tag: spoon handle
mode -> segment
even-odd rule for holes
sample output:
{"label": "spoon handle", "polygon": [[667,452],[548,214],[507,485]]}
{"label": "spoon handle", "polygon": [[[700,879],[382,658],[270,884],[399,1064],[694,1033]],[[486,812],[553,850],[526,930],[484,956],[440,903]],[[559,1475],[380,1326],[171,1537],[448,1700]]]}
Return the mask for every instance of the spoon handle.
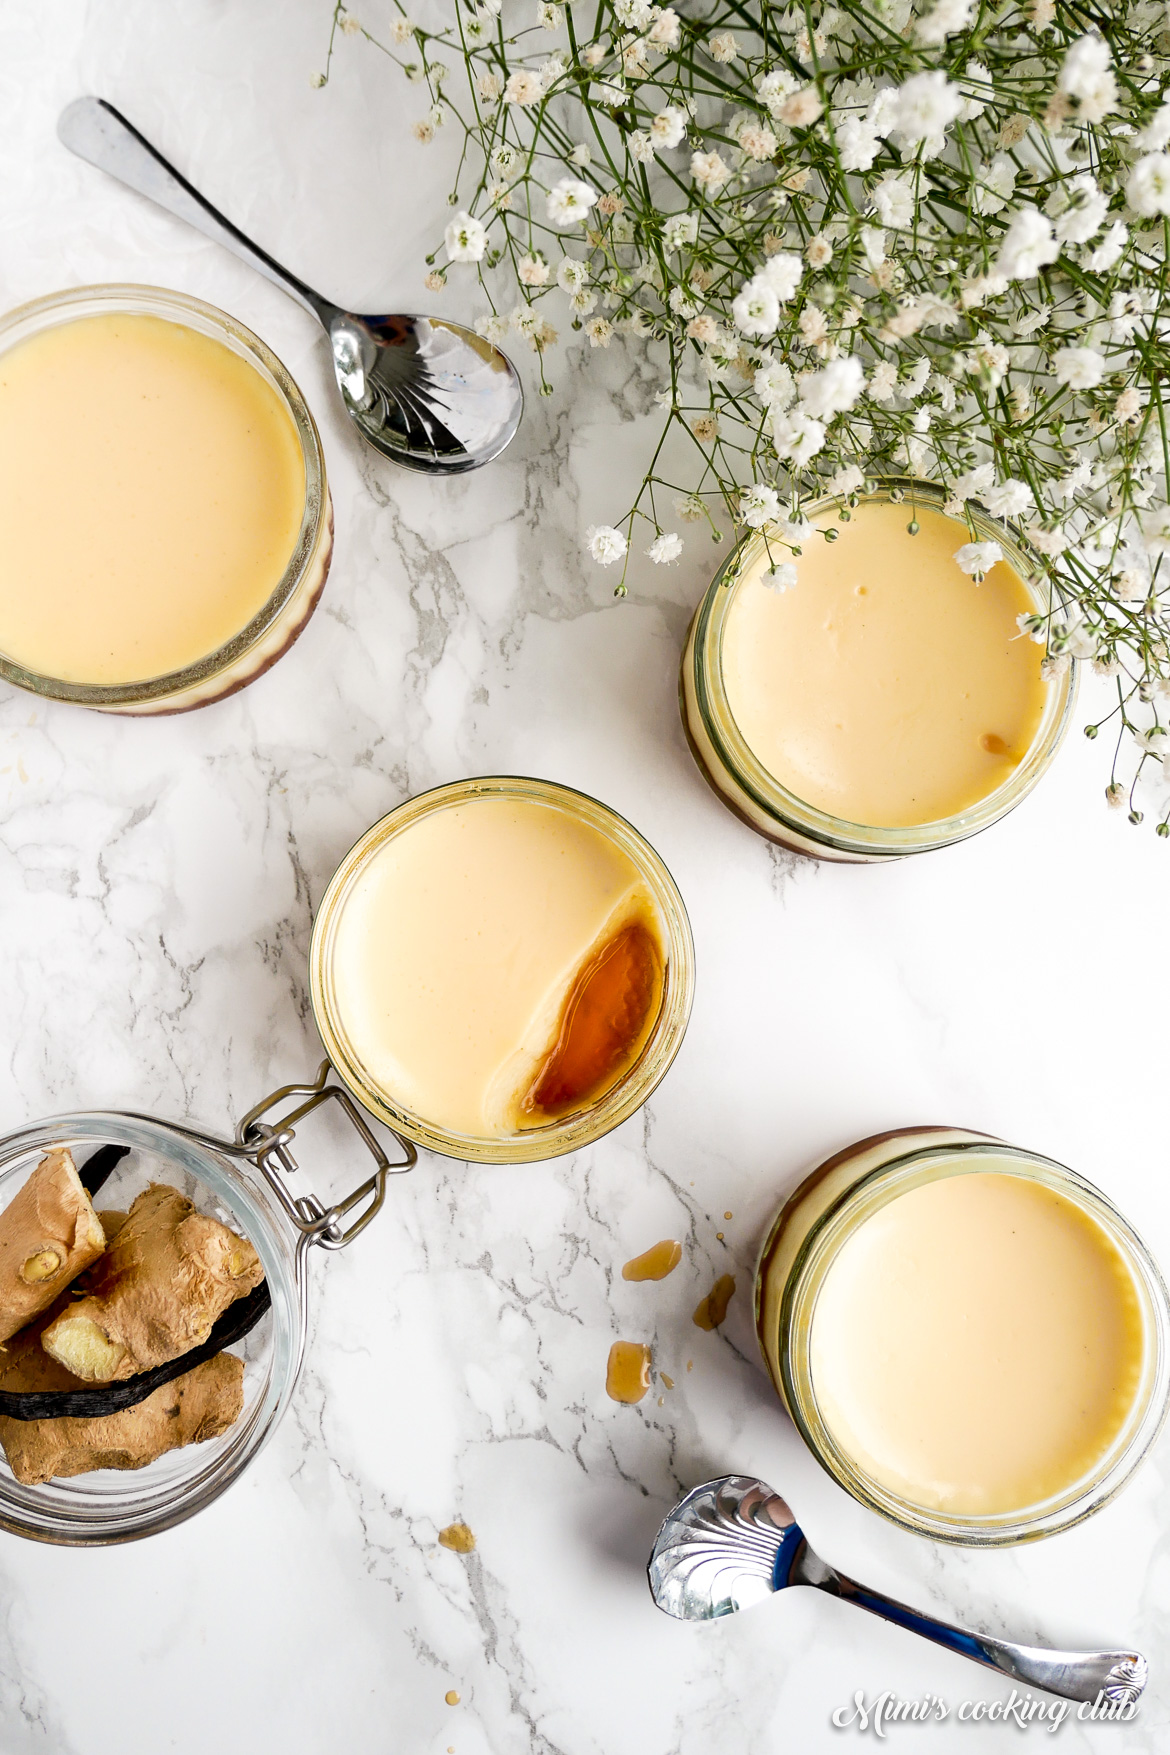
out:
{"label": "spoon handle", "polygon": [[817,1560],[815,1567],[808,1565],[800,1582],[812,1584],[943,1647],[1000,1672],[1010,1679],[1077,1702],[1094,1702],[1102,1693],[1107,1701],[1120,1706],[1136,1702],[1145,1687],[1149,1668],[1144,1657],[1133,1651],[1074,1652],[1029,1646],[965,1631],[923,1614],[835,1571]]}
{"label": "spoon handle", "polygon": [[299,301],[327,329],[338,309],[285,269],[245,235],[203,198],[111,104],[87,95],[69,104],[58,119],[58,137],[69,150],[186,222],[233,253]]}

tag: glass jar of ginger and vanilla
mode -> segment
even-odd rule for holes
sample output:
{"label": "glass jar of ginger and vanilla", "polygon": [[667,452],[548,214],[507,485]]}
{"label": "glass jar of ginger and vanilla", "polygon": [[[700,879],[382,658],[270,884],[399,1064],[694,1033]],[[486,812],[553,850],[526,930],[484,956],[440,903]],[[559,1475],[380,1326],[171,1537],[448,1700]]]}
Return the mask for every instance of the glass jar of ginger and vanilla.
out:
{"label": "glass jar of ginger and vanilla", "polygon": [[796,1426],[822,1466],[860,1502],[915,1533],[970,1546],[1006,1546],[1061,1531],[1096,1511],[1122,1487],[1149,1449],[1165,1418],[1170,1387],[1170,1303],[1158,1268],[1137,1233],[1096,1188],[1063,1165],[981,1135],[944,1128],[911,1128],[861,1141],[830,1158],[801,1183],[777,1216],[763,1247],[756,1283],[756,1327],[769,1374]]}

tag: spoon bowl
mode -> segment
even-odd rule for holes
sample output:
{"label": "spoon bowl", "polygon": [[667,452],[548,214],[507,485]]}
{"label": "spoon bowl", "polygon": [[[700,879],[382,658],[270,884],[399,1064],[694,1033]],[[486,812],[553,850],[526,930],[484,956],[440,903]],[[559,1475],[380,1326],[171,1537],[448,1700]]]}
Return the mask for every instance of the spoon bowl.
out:
{"label": "spoon bowl", "polygon": [[361,315],[334,304],[284,268],[207,202],[115,108],[104,101],[87,95],[68,105],[58,120],[58,135],[65,147],[223,245],[299,302],[320,322],[330,339],[335,375],[346,411],[363,438],[379,452],[413,471],[450,476],[479,468],[499,455],[514,436],[523,413],[523,392],[514,366],[503,352],[464,326],[444,319],[404,314]]}

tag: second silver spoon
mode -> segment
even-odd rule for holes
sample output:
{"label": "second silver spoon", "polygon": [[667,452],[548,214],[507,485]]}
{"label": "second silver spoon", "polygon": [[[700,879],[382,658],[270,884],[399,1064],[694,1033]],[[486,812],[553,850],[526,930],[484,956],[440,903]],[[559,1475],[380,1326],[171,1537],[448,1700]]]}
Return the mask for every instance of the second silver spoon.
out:
{"label": "second silver spoon", "polygon": [[813,1586],[1020,1682],[1081,1703],[1102,1699],[1116,1709],[1131,1708],[1145,1688],[1149,1668],[1142,1654],[1126,1650],[1074,1652],[1027,1645],[965,1631],[926,1615],[861,1584],[826,1564],[813,1552],[787,1505],[767,1484],[750,1477],[727,1476],[694,1487],[669,1513],[655,1542],[648,1569],[651,1592],[658,1607],[678,1619],[711,1621],[764,1600],[776,1591],[795,1585]]}
{"label": "second silver spoon", "polygon": [[330,338],[336,378],[347,412],[364,438],[380,452],[410,469],[440,475],[460,474],[492,461],[505,447],[518,429],[523,407],[522,387],[508,356],[464,326],[440,319],[409,315],[360,315],[344,310],[307,286],[251,241],[197,192],[117,110],[103,100],[86,96],[73,101],[60,115],[57,135],[70,150],[217,241],[292,296],[320,321]]}

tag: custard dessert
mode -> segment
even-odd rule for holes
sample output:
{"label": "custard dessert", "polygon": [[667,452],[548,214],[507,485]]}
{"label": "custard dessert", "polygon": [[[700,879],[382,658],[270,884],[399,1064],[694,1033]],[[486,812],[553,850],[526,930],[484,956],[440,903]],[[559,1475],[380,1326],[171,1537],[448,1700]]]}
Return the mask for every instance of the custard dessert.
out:
{"label": "custard dessert", "polygon": [[818,530],[803,543],[794,586],[780,593],[766,585],[771,560],[788,561],[788,547],[762,550],[733,587],[722,636],[721,666],[728,707],[745,743],[765,772],[798,800],[847,823],[886,829],[922,825],[956,817],[1003,787],[1033,748],[1048,698],[1041,674],[1042,649],[1020,633],[1018,618],[1036,607],[1023,581],[1005,558],[978,583],[961,571],[953,556],[971,538],[965,525],[928,506],[874,500],[860,504],[846,524],[831,510],[819,520],[837,539],[827,542]]}
{"label": "custard dessert", "polygon": [[651,1034],[662,1004],[666,969],[665,932],[655,899],[638,865],[616,841],[572,809],[531,797],[484,793],[423,814],[381,842],[355,872],[330,928],[328,1011],[349,1063],[361,1081],[397,1109],[446,1134],[483,1141],[552,1126],[595,1105],[630,1073]]}
{"label": "custard dessert", "polygon": [[854,1468],[910,1505],[956,1517],[1004,1517],[1063,1496],[1099,1470],[1130,1423],[1145,1376],[1147,1341],[1141,1298],[1132,1267],[1099,1222],[1068,1196],[1027,1176],[988,1170],[939,1177],[895,1197],[862,1223],[837,1250],[815,1301],[809,1347],[813,1391],[824,1427]]}
{"label": "custard dessert", "polygon": [[174,675],[221,651],[253,624],[277,591],[298,546],[306,504],[306,465],[297,429],[283,397],[255,365],[224,342],[179,321],[117,310],[60,321],[18,341],[0,357],[0,655],[35,677],[108,688]]}

